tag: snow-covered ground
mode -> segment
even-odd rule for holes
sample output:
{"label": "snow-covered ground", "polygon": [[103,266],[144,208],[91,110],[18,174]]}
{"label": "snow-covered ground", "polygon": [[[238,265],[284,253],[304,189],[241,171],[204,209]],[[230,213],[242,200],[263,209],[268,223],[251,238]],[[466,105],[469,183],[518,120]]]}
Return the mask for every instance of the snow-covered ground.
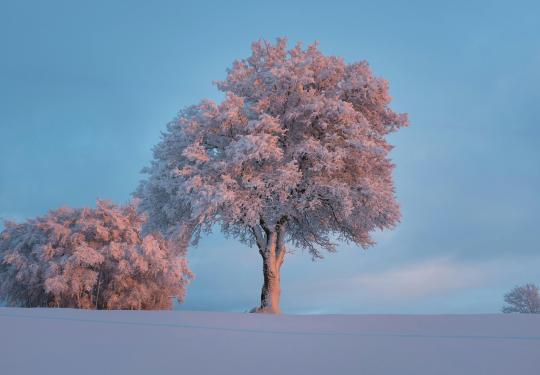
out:
{"label": "snow-covered ground", "polygon": [[0,308],[0,374],[146,374],[307,374],[311,375],[354,374],[423,375],[462,374],[540,374],[540,315],[366,315],[272,316],[256,314],[169,311],[163,312],[91,311],[64,309],[30,309]]}

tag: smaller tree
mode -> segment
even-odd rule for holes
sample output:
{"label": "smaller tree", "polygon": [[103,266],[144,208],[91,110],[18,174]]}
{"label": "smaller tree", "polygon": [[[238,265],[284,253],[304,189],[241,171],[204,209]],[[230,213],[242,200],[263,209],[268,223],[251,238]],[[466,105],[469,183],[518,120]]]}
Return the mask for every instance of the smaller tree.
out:
{"label": "smaller tree", "polygon": [[142,233],[143,217],[137,213],[135,205],[120,206],[104,201],[98,201],[96,209],[86,208],[79,209],[61,208],[50,212],[46,215],[20,224],[7,222],[5,230],[0,235],[0,298],[14,306],[32,307],[45,306],[97,309],[171,309],[173,297],[182,302],[185,292],[185,288],[192,275],[188,268],[184,253],[178,247],[174,247],[159,234]]}
{"label": "smaller tree", "polygon": [[505,313],[540,313],[540,295],[538,286],[531,284],[527,284],[525,285],[516,287],[504,296],[504,300],[508,304],[501,309]]}

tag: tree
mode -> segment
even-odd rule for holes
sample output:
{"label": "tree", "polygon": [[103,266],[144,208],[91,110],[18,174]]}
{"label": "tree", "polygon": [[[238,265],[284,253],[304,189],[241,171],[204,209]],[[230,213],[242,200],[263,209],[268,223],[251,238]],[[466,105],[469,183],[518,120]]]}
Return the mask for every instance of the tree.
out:
{"label": "tree", "polygon": [[278,39],[276,45],[261,41],[252,44],[252,54],[248,59],[235,61],[225,81],[217,82],[217,87],[227,95],[221,104],[206,100],[182,110],[174,121],[168,124],[160,142],[154,149],[151,165],[142,171],[148,175],[135,193],[141,200],[141,208],[148,212],[150,227],[168,233],[181,233],[184,243],[186,234],[192,233],[195,245],[203,232],[210,231],[214,225],[220,225],[222,232],[250,245],[256,245],[262,258],[264,280],[259,312],[279,313],[280,271],[289,243],[295,248],[307,249],[313,258],[322,258],[322,251],[335,252],[335,241],[352,242],[365,248],[374,244],[370,233],[377,229],[393,228],[399,221],[400,215],[391,176],[393,165],[388,156],[391,147],[384,137],[408,123],[406,114],[397,114],[388,107],[390,100],[387,81],[373,76],[366,61],[347,65],[341,58],[323,55],[314,44],[305,49],[299,44],[287,51],[285,39]]}
{"label": "tree", "polygon": [[540,295],[538,286],[531,284],[527,284],[522,286],[517,286],[504,296],[504,301],[508,304],[501,309],[505,313],[540,313]]}
{"label": "tree", "polygon": [[159,234],[143,234],[141,230],[144,218],[138,214],[135,205],[117,206],[105,201],[98,201],[95,209],[85,208],[81,209],[61,208],[50,212],[44,216],[19,224],[7,222],[5,230],[0,235],[0,299],[6,300],[10,305],[30,307],[43,306],[70,307],[92,309],[171,309],[173,297],[183,300],[185,288],[191,277],[184,254],[173,247]]}

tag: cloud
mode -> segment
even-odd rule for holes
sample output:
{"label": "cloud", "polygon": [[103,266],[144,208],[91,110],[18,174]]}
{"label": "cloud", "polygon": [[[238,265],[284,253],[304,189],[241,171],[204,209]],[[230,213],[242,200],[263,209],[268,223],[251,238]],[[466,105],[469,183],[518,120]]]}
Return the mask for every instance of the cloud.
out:
{"label": "cloud", "polygon": [[458,263],[449,259],[434,259],[407,265],[403,267],[396,268],[376,273],[372,273],[356,276],[346,281],[350,288],[360,290],[368,296],[383,299],[417,299],[456,290],[477,287],[486,283],[494,276],[495,270],[492,264],[487,265]]}
{"label": "cloud", "polygon": [[330,279],[320,280],[312,282],[297,282],[290,286],[292,294],[305,297],[317,295],[326,300],[331,300],[340,305],[346,301],[365,301],[385,303],[390,302],[397,303],[405,301],[420,300],[461,290],[469,290],[490,285],[500,276],[501,270],[504,265],[501,260],[488,262],[466,263],[447,258],[434,258],[412,263],[406,263],[386,269]]}

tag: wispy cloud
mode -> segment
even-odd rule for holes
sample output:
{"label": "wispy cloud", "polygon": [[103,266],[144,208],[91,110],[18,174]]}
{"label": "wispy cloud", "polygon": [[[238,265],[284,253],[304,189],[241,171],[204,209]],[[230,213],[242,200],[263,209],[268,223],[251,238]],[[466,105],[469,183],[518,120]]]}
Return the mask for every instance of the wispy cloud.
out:
{"label": "wispy cloud", "polygon": [[490,286],[501,281],[501,277],[514,275],[519,272],[523,264],[510,264],[503,259],[499,259],[487,262],[465,262],[447,258],[433,258],[416,262],[395,265],[390,268],[365,272],[351,276],[307,282],[296,282],[290,286],[294,295],[312,296],[316,295],[336,301],[341,299],[349,301],[357,300],[382,302],[419,300],[461,290],[468,290]]}
{"label": "wispy cloud", "polygon": [[434,259],[411,264],[398,268],[356,276],[346,281],[350,288],[360,290],[368,296],[384,299],[403,299],[420,298],[460,289],[480,286],[490,280],[496,271],[494,265],[490,264],[485,265],[460,263],[447,259]]}

